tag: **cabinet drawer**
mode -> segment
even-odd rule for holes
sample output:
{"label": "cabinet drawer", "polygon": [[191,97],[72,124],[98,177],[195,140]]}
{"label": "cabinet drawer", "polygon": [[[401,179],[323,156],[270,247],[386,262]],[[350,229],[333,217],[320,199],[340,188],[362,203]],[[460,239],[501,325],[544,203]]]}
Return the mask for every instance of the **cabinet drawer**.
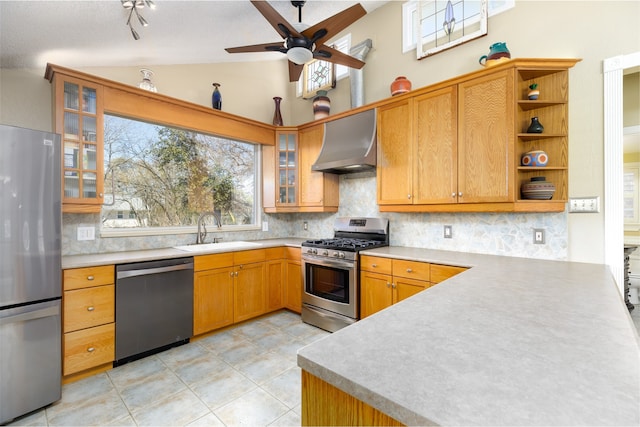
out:
{"label": "cabinet drawer", "polygon": [[114,283],[114,268],[113,264],[108,266],[89,267],[85,268],[69,269],[64,270],[63,275],[63,281],[64,291],[68,290],[84,288],[96,286],[100,286]]}
{"label": "cabinet drawer", "polygon": [[247,264],[265,261],[266,254],[264,249],[257,249],[253,250],[241,251],[234,253],[234,265]]}
{"label": "cabinet drawer", "polygon": [[87,369],[105,364],[113,361],[115,356],[115,324],[109,324],[64,334],[64,354],[63,375],[70,375]]}
{"label": "cabinet drawer", "polygon": [[279,247],[275,248],[269,248],[265,249],[266,256],[265,257],[266,260],[271,260],[284,259],[286,255],[284,247]]}
{"label": "cabinet drawer", "polygon": [[392,261],[390,258],[378,257],[363,255],[360,259],[360,269],[364,271],[376,272],[383,274],[391,274],[392,270]]}
{"label": "cabinet drawer", "polygon": [[430,281],[430,264],[428,263],[413,261],[402,260],[394,259],[392,264],[393,268],[393,275],[395,276],[407,278],[417,279],[426,281]]}
{"label": "cabinet drawer", "polygon": [[203,255],[194,257],[194,271],[200,271],[223,267],[228,267],[233,265],[233,252],[227,252],[225,253],[214,254],[208,255]]}
{"label": "cabinet drawer", "polygon": [[286,253],[286,257],[287,259],[296,260],[300,260],[301,258],[301,248],[289,247],[285,247]]}
{"label": "cabinet drawer", "polygon": [[63,303],[64,317],[63,332],[69,332],[114,322],[114,299],[115,285],[106,285],[102,286],[75,290],[65,291]]}
{"label": "cabinet drawer", "polygon": [[438,283],[467,270],[467,268],[435,264],[431,264],[431,277],[430,281],[433,283]]}

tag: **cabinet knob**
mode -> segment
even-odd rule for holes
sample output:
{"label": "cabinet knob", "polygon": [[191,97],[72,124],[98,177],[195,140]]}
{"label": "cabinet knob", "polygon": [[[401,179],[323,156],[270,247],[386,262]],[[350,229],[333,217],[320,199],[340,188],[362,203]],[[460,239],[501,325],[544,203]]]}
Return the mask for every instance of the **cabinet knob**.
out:
{"label": "cabinet knob", "polygon": [[103,197],[103,193],[99,193],[99,197],[102,198]]}
{"label": "cabinet knob", "polygon": [[411,273],[412,271],[412,269],[411,268],[407,268],[406,271],[407,273]]}
{"label": "cabinet knob", "polygon": [[409,193],[407,196],[408,199],[411,199],[411,195]]}
{"label": "cabinet knob", "polygon": [[451,197],[454,198],[456,197],[456,193],[454,192],[452,192]]}
{"label": "cabinet knob", "polygon": [[463,192],[459,192],[458,195],[460,197],[464,196],[463,195]]}
{"label": "cabinet knob", "polygon": [[88,349],[87,347],[87,352],[91,353],[95,351],[95,348],[93,347],[89,347]]}
{"label": "cabinet knob", "polygon": [[397,287],[395,283],[391,283],[393,284],[391,285],[394,290],[396,287]]}
{"label": "cabinet knob", "polygon": [[238,277],[238,273],[237,270],[235,273],[235,277]]}
{"label": "cabinet knob", "polygon": [[88,277],[87,275],[87,279],[88,281],[92,281],[94,280],[94,276],[93,275],[89,275]]}
{"label": "cabinet knob", "polygon": [[87,311],[91,312],[95,310],[95,307],[93,306],[89,306],[88,308],[87,306]]}
{"label": "cabinet knob", "polygon": [[386,285],[388,288],[391,287],[391,283],[387,282]]}
{"label": "cabinet knob", "polygon": [[377,264],[373,263],[375,264],[372,264],[373,269],[374,268],[377,268]]}
{"label": "cabinet knob", "polygon": [[234,272],[232,272],[234,271],[230,272],[230,277],[233,277],[234,276]]}

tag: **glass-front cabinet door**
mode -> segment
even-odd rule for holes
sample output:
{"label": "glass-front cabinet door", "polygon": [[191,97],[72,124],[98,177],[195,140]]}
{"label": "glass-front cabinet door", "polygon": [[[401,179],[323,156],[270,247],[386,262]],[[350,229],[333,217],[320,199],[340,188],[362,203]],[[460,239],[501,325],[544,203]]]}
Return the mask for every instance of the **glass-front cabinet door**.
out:
{"label": "glass-front cabinet door", "polygon": [[61,134],[63,143],[62,155],[63,185],[63,212],[99,212],[103,201],[103,131],[102,86],[65,76],[58,75],[55,82],[55,104],[56,132]]}
{"label": "glass-front cabinet door", "polygon": [[296,132],[278,131],[276,135],[277,139],[276,144],[276,159],[277,165],[276,169],[277,177],[276,194],[277,200],[276,204],[280,206],[297,205],[298,162],[297,137]]}

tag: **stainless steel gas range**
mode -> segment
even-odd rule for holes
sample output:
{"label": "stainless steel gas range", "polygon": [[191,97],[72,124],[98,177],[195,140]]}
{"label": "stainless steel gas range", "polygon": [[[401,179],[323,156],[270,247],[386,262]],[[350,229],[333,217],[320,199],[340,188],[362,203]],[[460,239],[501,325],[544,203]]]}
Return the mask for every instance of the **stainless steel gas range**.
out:
{"label": "stainless steel gas range", "polygon": [[329,331],[334,332],[357,321],[360,316],[360,310],[359,268],[359,251],[389,245],[389,221],[383,218],[374,218],[358,217],[356,218],[337,218],[334,225],[334,237],[329,239],[309,240],[302,243],[302,267],[303,271],[302,316],[303,321]]}

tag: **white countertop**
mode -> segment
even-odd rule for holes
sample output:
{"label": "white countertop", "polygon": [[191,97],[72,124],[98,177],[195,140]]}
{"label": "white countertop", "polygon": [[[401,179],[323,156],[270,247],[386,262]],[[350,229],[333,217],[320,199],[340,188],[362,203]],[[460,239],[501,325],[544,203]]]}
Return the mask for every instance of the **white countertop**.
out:
{"label": "white countertop", "polygon": [[[62,268],[65,269],[117,264],[146,261],[185,257],[242,250],[247,250],[247,248],[237,249],[233,249],[221,243],[219,248],[212,248],[209,244],[207,252],[192,252],[171,248],[126,251],[120,252],[64,256],[62,258]],[[279,239],[256,240],[252,242],[258,245],[249,249],[257,249],[281,246],[289,246],[300,247],[300,244],[306,239],[298,238],[283,238]]]}
{"label": "white countertop", "polygon": [[494,256],[402,247],[388,247],[361,252],[366,254],[472,267],[459,275],[301,349],[298,354],[298,365],[303,369],[408,425],[640,425],[640,356],[638,335],[608,268],[602,265]]}

